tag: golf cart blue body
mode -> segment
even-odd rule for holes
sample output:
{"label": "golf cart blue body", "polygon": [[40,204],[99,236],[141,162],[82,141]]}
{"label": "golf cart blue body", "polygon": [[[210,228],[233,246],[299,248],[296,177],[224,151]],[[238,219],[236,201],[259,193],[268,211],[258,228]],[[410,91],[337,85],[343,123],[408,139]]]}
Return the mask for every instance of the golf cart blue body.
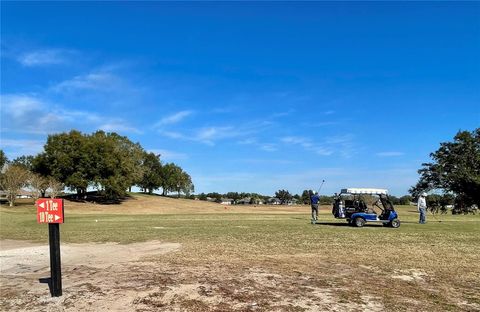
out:
{"label": "golf cart blue body", "polygon": [[[332,214],[338,219],[346,219],[349,224],[354,226],[361,227],[368,222],[379,223],[385,226],[396,228],[400,227],[400,221],[392,203],[391,202],[388,197],[388,191],[385,189],[359,188],[349,188],[341,190],[340,194],[336,195],[333,205]],[[370,206],[366,204],[370,201]]]}

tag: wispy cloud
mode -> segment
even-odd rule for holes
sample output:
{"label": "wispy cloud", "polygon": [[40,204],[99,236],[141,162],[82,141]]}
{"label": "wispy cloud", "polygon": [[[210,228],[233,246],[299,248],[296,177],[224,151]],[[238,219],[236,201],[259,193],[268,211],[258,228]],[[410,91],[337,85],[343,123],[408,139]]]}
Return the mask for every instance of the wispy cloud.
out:
{"label": "wispy cloud", "polygon": [[8,94],[4,95],[0,95],[0,100],[2,109],[2,113],[10,114],[13,118],[18,119],[25,117],[27,117],[32,114],[43,110],[45,107],[44,103],[33,96],[26,94]]}
{"label": "wispy cloud", "polygon": [[243,133],[234,127],[226,126],[221,127],[217,126],[213,126],[211,127],[207,127],[201,128],[196,130],[193,139],[196,141],[206,144],[210,145],[214,145],[216,141],[228,138],[238,137]]}
{"label": "wispy cloud", "polygon": [[52,86],[49,90],[56,92],[70,92],[79,90],[83,91],[88,90],[108,90],[115,89],[119,87],[121,83],[120,78],[113,74],[108,72],[93,72],[84,75],[80,75],[76,76],[71,79],[66,80]]}
{"label": "wispy cloud", "polygon": [[268,158],[270,159],[261,159],[249,158],[247,159],[241,159],[235,160],[238,162],[251,164],[266,165],[272,164],[283,165],[288,165],[296,163],[297,162],[289,160],[281,159],[274,159]]}
{"label": "wispy cloud", "polygon": [[270,127],[273,123],[266,121],[255,121],[235,126],[219,126],[221,125],[199,127],[182,132],[178,131],[173,131],[165,129],[160,129],[156,132],[166,137],[173,139],[181,139],[187,141],[191,141],[213,146],[219,141],[227,139],[238,138],[243,138],[260,132]]}
{"label": "wispy cloud", "polygon": [[189,116],[193,114],[193,111],[189,110],[185,110],[173,114],[163,118],[154,125],[155,128],[167,125],[175,124],[180,122]]}
{"label": "wispy cloud", "polygon": [[127,125],[124,120],[120,119],[113,119],[106,123],[99,125],[98,128],[107,132],[131,133],[142,134],[143,132],[136,128],[131,126]]}
{"label": "wispy cloud", "polygon": [[341,135],[328,137],[324,139],[315,141],[307,137],[289,136],[281,138],[281,142],[285,144],[294,145],[300,146],[306,150],[317,154],[323,156],[329,156],[333,154],[339,154],[343,157],[348,158],[352,156],[357,152],[355,149],[355,145],[353,141],[353,136],[349,134]]}
{"label": "wispy cloud", "polygon": [[141,131],[134,127],[124,120],[120,118],[99,116],[98,114],[86,111],[75,110],[71,110],[34,95],[24,94],[7,94],[0,97],[1,103],[0,112],[3,118],[2,132],[14,132],[23,133],[46,134],[68,130],[74,128],[78,128],[85,131],[87,127],[91,130],[102,129],[106,131],[110,131],[134,133],[141,133]]}
{"label": "wispy cloud", "polygon": [[376,156],[381,157],[396,157],[405,155],[405,153],[396,151],[390,151],[388,152],[380,152],[375,154]]}
{"label": "wispy cloud", "polygon": [[260,149],[264,151],[270,152],[274,152],[278,150],[278,148],[276,144],[270,143],[263,143],[265,144],[260,144]]}
{"label": "wispy cloud", "polygon": [[323,146],[322,144],[316,143],[312,140],[308,138],[292,136],[282,137],[281,141],[286,144],[294,145],[298,145],[302,147],[306,150],[317,154],[323,156],[328,156],[332,154],[333,154],[333,149],[327,146]]}
{"label": "wispy cloud", "polygon": [[1,148],[5,150],[8,158],[11,159],[24,155],[35,155],[43,150],[44,141],[36,140],[12,139],[2,138],[0,144]]}
{"label": "wispy cloud", "polygon": [[69,62],[71,57],[76,53],[75,51],[62,49],[42,49],[28,52],[20,54],[17,58],[17,61],[21,63],[23,66],[30,67],[38,66],[55,65],[65,64]]}
{"label": "wispy cloud", "polygon": [[274,143],[264,143],[258,142],[257,138],[248,138],[241,140],[237,141],[237,144],[242,145],[252,145],[259,149],[260,150],[267,152],[274,152],[278,150],[278,144]]}
{"label": "wispy cloud", "polygon": [[173,131],[165,131],[162,130],[158,131],[159,134],[164,136],[168,138],[174,139],[178,139],[187,140],[190,138],[188,136],[184,135],[181,133]]}

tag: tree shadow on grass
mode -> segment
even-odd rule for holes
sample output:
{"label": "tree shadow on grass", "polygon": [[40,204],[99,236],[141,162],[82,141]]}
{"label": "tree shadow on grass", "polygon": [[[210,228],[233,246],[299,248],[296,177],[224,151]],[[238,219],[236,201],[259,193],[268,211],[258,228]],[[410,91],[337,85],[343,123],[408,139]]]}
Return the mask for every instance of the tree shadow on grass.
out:
{"label": "tree shadow on grass", "polygon": [[73,194],[69,194],[61,197],[70,201],[84,203],[92,203],[104,205],[112,205],[119,204],[123,202],[128,199],[133,198],[127,194],[126,196],[117,198],[109,198],[105,196],[105,195],[101,193],[96,191],[92,191],[81,195]]}

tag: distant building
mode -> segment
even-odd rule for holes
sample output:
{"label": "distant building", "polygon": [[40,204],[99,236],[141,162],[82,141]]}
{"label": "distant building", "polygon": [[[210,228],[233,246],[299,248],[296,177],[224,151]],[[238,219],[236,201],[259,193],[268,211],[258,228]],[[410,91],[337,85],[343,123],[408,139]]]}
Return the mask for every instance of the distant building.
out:
{"label": "distant building", "polygon": [[220,204],[225,205],[231,205],[234,201],[233,199],[229,198],[221,198],[221,200]]}
{"label": "distant building", "polygon": [[268,204],[275,205],[279,205],[281,204],[281,200],[275,197],[272,197],[268,199],[267,202]]}
{"label": "distant building", "polygon": [[251,198],[249,197],[244,197],[246,198],[239,199],[237,202],[237,204],[240,204],[247,205],[251,203]]}

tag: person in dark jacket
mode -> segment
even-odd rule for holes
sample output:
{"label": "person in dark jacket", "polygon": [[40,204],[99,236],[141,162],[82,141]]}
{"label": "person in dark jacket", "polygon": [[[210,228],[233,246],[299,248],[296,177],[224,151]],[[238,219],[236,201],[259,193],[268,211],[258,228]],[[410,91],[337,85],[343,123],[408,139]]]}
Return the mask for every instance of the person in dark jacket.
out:
{"label": "person in dark jacket", "polygon": [[311,191],[310,194],[311,211],[312,217],[312,221],[311,219],[312,224],[316,224],[316,223],[318,219],[318,211],[319,207],[320,197],[317,192],[313,191]]}

